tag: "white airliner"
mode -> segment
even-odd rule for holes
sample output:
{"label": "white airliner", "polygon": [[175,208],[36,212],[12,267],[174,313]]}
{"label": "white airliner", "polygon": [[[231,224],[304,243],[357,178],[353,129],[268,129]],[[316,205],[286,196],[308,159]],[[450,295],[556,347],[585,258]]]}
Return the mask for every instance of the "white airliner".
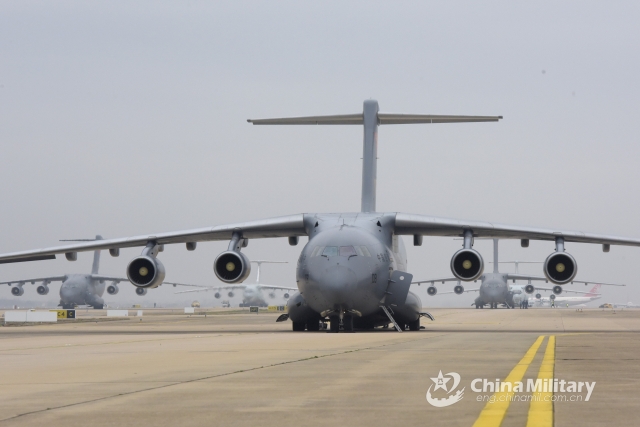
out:
{"label": "white airliner", "polygon": [[530,304],[537,307],[548,306],[553,302],[555,306],[560,307],[573,306],[590,302],[601,298],[601,294],[598,292],[601,286],[600,284],[596,284],[590,291],[583,296],[558,296],[552,295],[549,297],[542,297],[539,293],[535,295],[535,298],[530,298]]}

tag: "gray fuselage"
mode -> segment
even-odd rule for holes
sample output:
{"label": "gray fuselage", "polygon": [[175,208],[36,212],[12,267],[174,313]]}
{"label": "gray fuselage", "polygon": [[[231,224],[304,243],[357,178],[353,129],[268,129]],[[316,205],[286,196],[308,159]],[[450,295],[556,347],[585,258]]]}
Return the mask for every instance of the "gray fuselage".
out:
{"label": "gray fuselage", "polygon": [[86,274],[70,274],[62,283],[60,290],[60,305],[65,307],[75,305],[89,305],[95,307],[100,307],[104,305],[104,300],[101,298],[105,290],[105,283],[91,278],[91,276]]}
{"label": "gray fuselage", "polygon": [[[393,216],[377,213],[354,213],[352,214],[327,214],[305,215],[305,224],[308,231],[309,241],[302,251],[297,265],[297,282],[301,297],[294,295],[288,305],[304,304],[317,315],[330,312],[354,312],[360,319],[380,315],[380,306],[389,285],[390,274],[395,270],[406,271],[407,260],[404,246],[401,239],[393,234]],[[394,307],[395,315],[402,321],[413,321],[418,318],[422,304],[415,294],[409,293],[405,304]],[[293,321],[295,316],[294,310],[290,310]]]}

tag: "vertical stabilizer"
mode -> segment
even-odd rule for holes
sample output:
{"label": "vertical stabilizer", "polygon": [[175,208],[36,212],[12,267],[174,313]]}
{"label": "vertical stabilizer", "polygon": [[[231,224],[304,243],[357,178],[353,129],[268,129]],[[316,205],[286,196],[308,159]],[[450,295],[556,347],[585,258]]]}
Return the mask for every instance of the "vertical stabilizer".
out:
{"label": "vertical stabilizer", "polygon": [[473,116],[418,114],[379,113],[379,106],[377,100],[365,100],[363,106],[363,113],[336,115],[274,118],[266,119],[248,119],[247,121],[255,125],[363,125],[364,129],[361,212],[375,212],[376,208],[377,156],[378,126],[384,124],[426,124],[449,123],[486,122],[497,122],[503,116]]}
{"label": "vertical stabilizer", "polygon": [[494,257],[494,268],[493,272],[496,273],[500,272],[499,271],[498,264],[498,239],[493,239]]}
{"label": "vertical stabilizer", "polygon": [[[94,257],[91,274],[98,274],[99,270],[100,256],[100,250],[96,250],[95,252],[94,250]],[[97,235],[95,240],[103,240],[103,236]]]}
{"label": "vertical stabilizer", "polygon": [[289,263],[285,261],[276,261],[258,260],[254,260],[256,261],[251,261],[252,264],[257,264],[257,271],[256,284],[260,284],[260,279],[261,265],[264,263]]}
{"label": "vertical stabilizer", "polygon": [[363,150],[362,187],[361,202],[361,212],[375,212],[376,206],[377,159],[378,135],[378,113],[379,109],[378,102],[374,100],[365,100],[363,107],[364,135]]}

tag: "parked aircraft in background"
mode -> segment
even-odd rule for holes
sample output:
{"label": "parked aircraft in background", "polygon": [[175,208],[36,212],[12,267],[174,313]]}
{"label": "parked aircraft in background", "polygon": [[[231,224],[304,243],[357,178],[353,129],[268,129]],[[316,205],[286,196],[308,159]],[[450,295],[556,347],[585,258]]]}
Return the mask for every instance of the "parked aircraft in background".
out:
{"label": "parked aircraft in background", "polygon": [[530,298],[530,303],[532,306],[539,307],[549,306],[553,305],[557,307],[565,307],[569,306],[582,305],[601,298],[599,291],[601,284],[597,284],[588,292],[584,292],[584,296],[557,296],[552,294],[548,297],[544,297],[539,293],[535,295],[535,298]]}
{"label": "parked aircraft in background", "polygon": [[614,308],[640,308],[640,305],[634,303],[630,301],[626,303],[616,303],[612,304]]}
{"label": "parked aircraft in background", "polygon": [[[452,292],[444,292],[440,294],[462,294],[466,292],[479,292],[479,295],[471,305],[477,308],[484,308],[485,304],[492,308],[498,308],[499,304],[504,305],[509,308],[513,308],[518,305],[526,298],[526,294],[533,294],[536,290],[541,291],[552,291],[555,293],[550,298],[552,299],[564,292],[584,294],[591,295],[591,292],[584,292],[566,289],[557,285],[552,288],[541,287],[532,285],[531,281],[543,281],[548,282],[548,279],[544,277],[524,275],[523,274],[501,273],[498,270],[498,239],[493,239],[494,255],[494,259],[493,263],[494,267],[493,273],[485,273],[480,276],[481,284],[480,288],[467,289],[465,290],[458,278],[453,277],[413,282],[415,284],[432,283],[427,289],[427,293],[432,296],[437,295],[437,288],[434,286],[435,282],[458,282]],[[509,286],[508,281],[526,280],[530,283],[520,286]],[[584,281],[572,280],[571,283],[594,283]],[[612,286],[623,286],[625,285],[605,284]],[[579,299],[584,297],[574,297]]]}
{"label": "parked aircraft in background", "polygon": [[[0,282],[0,285],[6,284],[10,286],[12,295],[17,296],[22,296],[24,292],[23,286],[28,283],[34,284],[40,283],[36,290],[39,295],[47,295],[49,292],[49,284],[58,281],[62,282],[60,289],[60,301],[58,305],[65,309],[71,309],[78,305],[87,305],[97,309],[102,309],[104,305],[103,295],[106,287],[107,293],[114,295],[118,293],[119,289],[117,285],[122,281],[129,281],[125,278],[99,275],[100,250],[95,250],[94,255],[93,266],[90,274],[69,274],[58,276],[53,276],[30,279]],[[81,241],[87,241],[102,240],[101,236],[97,235],[95,239],[84,239]],[[138,287],[136,291],[143,290],[146,295],[146,290]],[[105,282],[110,281],[112,282],[107,288]]]}
{"label": "parked aircraft in background", "polygon": [[275,291],[279,290],[284,291],[283,297],[289,300],[290,293],[297,290],[297,288],[261,284],[260,279],[261,265],[265,263],[288,263],[285,261],[269,261],[259,260],[257,261],[251,261],[251,263],[257,264],[257,275],[255,284],[239,284],[233,285],[211,286],[184,284],[178,283],[164,282],[167,284],[198,287],[197,289],[175,292],[175,294],[198,292],[206,292],[210,291],[215,292],[214,297],[217,299],[221,298],[223,292],[227,292],[227,296],[231,298],[235,296],[234,291],[240,289],[243,293],[243,303],[240,304],[240,307],[248,307],[253,306],[266,307],[269,305],[263,293],[268,292],[269,298],[274,299],[276,296]]}
{"label": "parked aircraft in background", "polygon": [[[64,254],[70,260],[76,259],[77,252],[108,249],[112,256],[118,256],[120,248],[142,247],[142,253],[131,261],[126,268],[127,276],[133,285],[143,289],[159,287],[165,278],[165,268],[157,257],[163,245],[181,243],[189,250],[195,250],[198,241],[229,240],[228,248],[214,260],[214,272],[221,281],[231,284],[242,283],[250,274],[249,258],[242,251],[253,238],[288,238],[289,244],[298,245],[300,236],[308,236],[309,240],[301,252],[296,273],[298,291],[288,301],[288,314],[294,331],[319,330],[319,321],[329,320],[331,332],[353,331],[354,327],[367,329],[392,323],[399,332],[405,329],[419,331],[422,304],[418,296],[408,290],[413,276],[407,272],[407,255],[400,235],[412,235],[414,246],[420,246],[424,236],[463,237],[463,247],[453,254],[450,265],[453,275],[460,281],[474,281],[482,276],[484,268],[482,256],[473,248],[474,237],[520,239],[522,247],[528,247],[530,239],[553,242],[553,251],[542,266],[545,277],[558,286],[572,282],[577,273],[577,262],[564,248],[570,242],[601,244],[604,252],[608,252],[611,245],[640,246],[640,239],[535,227],[504,225],[493,222],[451,219],[397,212],[376,212],[378,126],[382,125],[430,123],[498,122],[503,116],[468,116],[382,113],[376,100],[365,100],[362,111],[355,114],[248,120],[255,125],[360,125],[364,127],[361,211],[348,213],[309,213],[173,232],[150,234],[10,253],[0,255],[0,263],[32,261],[56,258],[56,254]],[[474,159],[462,157],[461,161],[470,172]],[[231,192],[230,202],[243,194],[240,187]]]}

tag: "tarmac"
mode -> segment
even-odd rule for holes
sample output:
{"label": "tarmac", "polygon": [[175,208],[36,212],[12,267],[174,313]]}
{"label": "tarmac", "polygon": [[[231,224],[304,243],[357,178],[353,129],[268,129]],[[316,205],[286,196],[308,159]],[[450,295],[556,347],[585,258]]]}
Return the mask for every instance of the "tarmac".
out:
{"label": "tarmac", "polygon": [[[352,333],[292,332],[290,322],[275,323],[278,313],[251,314],[238,310],[198,310],[201,314],[187,315],[176,310],[144,310],[143,318],[106,319],[103,310],[77,310],[78,319],[49,325],[9,326],[0,328],[0,425],[14,426],[203,426],[396,426],[400,425],[473,426],[563,426],[638,425],[640,372],[640,310],[587,309],[580,311],[569,309],[431,309],[436,321],[423,320],[424,330],[400,333],[391,329]],[[595,384],[587,402],[587,385],[580,392],[542,391],[480,390],[485,382],[535,383],[536,379]],[[439,371],[444,379],[438,388]]]}

